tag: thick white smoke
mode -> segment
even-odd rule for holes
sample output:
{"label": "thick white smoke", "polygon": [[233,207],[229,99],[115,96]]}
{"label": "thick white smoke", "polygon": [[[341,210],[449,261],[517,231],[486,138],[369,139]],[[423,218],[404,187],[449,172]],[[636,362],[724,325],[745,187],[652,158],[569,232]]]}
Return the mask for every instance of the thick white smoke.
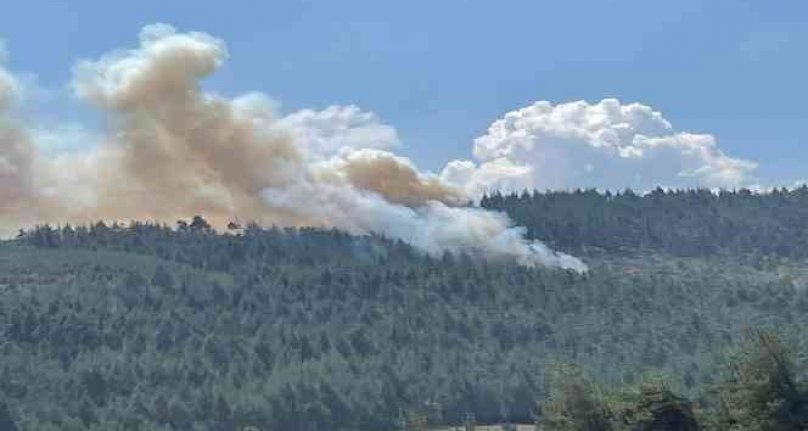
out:
{"label": "thick white smoke", "polygon": [[346,187],[329,183],[301,183],[292,188],[268,189],[264,192],[267,200],[273,207],[289,209],[317,220],[328,221],[350,232],[377,232],[413,244],[429,253],[438,255],[446,251],[487,258],[514,260],[525,265],[539,264],[572,269],[581,272],[586,271],[586,265],[577,258],[550,249],[538,241],[526,241],[523,236],[523,229],[510,227],[511,221],[503,214],[475,208],[449,206],[439,201],[428,201],[421,206],[412,207],[391,203],[379,194],[366,192],[356,187]]}
{"label": "thick white smoke", "polygon": [[727,156],[718,148],[713,135],[679,132],[658,112],[647,106],[636,103],[623,105],[616,99],[606,99],[594,104],[581,101],[554,105],[545,100],[509,113],[489,126],[488,133],[475,140],[474,155],[477,161],[454,161],[449,163],[441,175],[445,181],[463,188],[469,193],[478,194],[490,189],[561,189],[592,188],[617,190],[629,187],[642,191],[658,186],[674,188],[696,187],[729,188],[748,185],[756,163]]}
{"label": "thick white smoke", "polygon": [[199,82],[221,66],[228,55],[224,42],[204,33],[179,33],[169,26],[161,24],[144,27],[137,48],[79,62],[75,69],[73,87],[76,95],[102,111],[108,128],[99,146],[83,153],[51,157],[36,152],[28,130],[12,117],[17,84],[12,75],[0,68],[0,224],[89,221],[93,219],[150,219],[169,223],[192,214],[203,214],[220,227],[232,219],[253,220],[263,224],[336,227],[356,233],[374,232],[401,239],[429,253],[462,252],[487,258],[515,260],[526,265],[543,264],[585,271],[585,265],[573,257],[551,251],[539,243],[526,241],[505,215],[462,206],[469,197],[460,189],[447,184],[437,176],[419,172],[411,162],[388,151],[399,145],[395,130],[355,107],[332,107],[322,111],[305,110],[278,118],[268,97],[255,93],[232,99],[203,92]]}

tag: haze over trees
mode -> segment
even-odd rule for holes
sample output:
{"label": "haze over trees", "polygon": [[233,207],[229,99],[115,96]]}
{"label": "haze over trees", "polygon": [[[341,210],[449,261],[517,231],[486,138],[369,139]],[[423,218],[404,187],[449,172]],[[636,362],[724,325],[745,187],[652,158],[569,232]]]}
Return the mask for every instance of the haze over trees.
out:
{"label": "haze over trees", "polygon": [[200,216],[171,227],[146,223],[39,226],[0,246],[0,427],[23,430],[240,430],[250,426],[263,430],[395,430],[408,418],[423,418],[428,425],[461,424],[472,416],[477,424],[541,422],[547,430],[638,430],[673,429],[758,430],[803,430],[806,425],[805,355],[808,347],[808,272],[804,265],[808,204],[808,189],[756,194],[744,191],[715,194],[703,191],[603,194],[590,191],[487,196],[481,205],[506,212],[534,236],[581,257],[591,266],[587,273],[486,261],[463,255],[429,256],[407,244],[377,236],[354,236],[334,230],[233,227],[228,234],[218,234]]}

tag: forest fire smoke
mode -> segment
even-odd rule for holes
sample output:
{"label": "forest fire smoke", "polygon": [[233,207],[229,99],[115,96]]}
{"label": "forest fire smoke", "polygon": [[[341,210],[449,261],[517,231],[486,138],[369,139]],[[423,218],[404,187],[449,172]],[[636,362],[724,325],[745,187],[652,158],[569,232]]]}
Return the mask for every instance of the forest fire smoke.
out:
{"label": "forest fire smoke", "polygon": [[[113,220],[145,219],[169,223],[192,214],[201,214],[220,227],[235,218],[268,225],[336,227],[354,233],[379,233],[408,242],[429,253],[463,252],[495,259],[512,259],[526,265],[545,264],[583,271],[587,267],[576,258],[552,251],[542,244],[527,241],[505,215],[465,206],[470,197],[433,174],[420,172],[410,161],[379,146],[358,144],[327,148],[305,142],[291,120],[277,116],[269,99],[256,93],[232,99],[203,92],[199,82],[220,67],[228,56],[224,42],[204,33],[178,33],[170,26],[159,24],[143,28],[137,49],[116,51],[94,60],[81,61],[74,68],[73,93],[102,112],[108,128],[98,144],[88,150],[55,156],[38,153],[33,132],[14,115],[19,101],[20,86],[15,77],[0,66],[0,225],[6,230],[35,223],[81,223],[96,219]],[[390,131],[371,123],[368,130],[389,137]],[[359,115],[349,110],[339,114]]]}

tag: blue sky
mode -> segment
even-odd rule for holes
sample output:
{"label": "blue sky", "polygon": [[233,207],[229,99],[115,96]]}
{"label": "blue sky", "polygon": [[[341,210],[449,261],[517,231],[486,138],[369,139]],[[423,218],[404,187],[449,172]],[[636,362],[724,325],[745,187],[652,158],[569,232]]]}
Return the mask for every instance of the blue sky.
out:
{"label": "blue sky", "polygon": [[[285,111],[336,104],[357,104],[397,128],[404,145],[400,151],[419,165],[437,172],[449,159],[469,157],[473,139],[504,113],[543,99],[558,103],[582,99],[596,101],[609,97],[646,104],[663,113],[679,130],[714,134],[725,153],[760,163],[757,174],[769,182],[789,183],[806,177],[808,133],[808,84],[808,2],[800,0],[771,2],[761,1],[526,1],[342,1],[208,2],[140,0],[136,2],[66,1],[9,2],[0,16],[0,39],[6,40],[12,71],[36,74],[39,85],[56,90],[69,82],[73,63],[79,58],[95,58],[117,47],[133,47],[142,25],[164,21],[183,31],[205,31],[227,42],[230,58],[224,68],[206,82],[206,88],[230,95],[259,90],[280,101]],[[75,116],[72,103],[54,103],[54,115]]]}

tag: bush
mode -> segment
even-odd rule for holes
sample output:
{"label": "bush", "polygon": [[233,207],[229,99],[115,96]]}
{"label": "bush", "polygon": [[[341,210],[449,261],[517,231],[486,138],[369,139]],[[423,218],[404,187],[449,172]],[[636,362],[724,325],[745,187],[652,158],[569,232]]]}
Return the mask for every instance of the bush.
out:
{"label": "bush", "polygon": [[642,383],[638,389],[629,391],[622,395],[623,403],[623,408],[618,412],[620,425],[618,429],[623,429],[635,431],[656,431],[660,430],[673,431],[696,431],[700,429],[694,413],[691,401],[674,393],[668,384],[662,382]]}
{"label": "bush", "polygon": [[553,384],[548,402],[544,406],[542,424],[547,431],[698,431],[700,428],[693,411],[692,404],[687,398],[676,395],[667,383],[661,380],[647,381],[635,387],[622,388],[618,390],[607,391],[584,376],[578,369],[566,367],[554,373],[552,380]]}
{"label": "bush", "polygon": [[549,398],[545,403],[542,410],[543,424],[546,429],[556,431],[607,431],[613,429],[610,418],[611,414],[601,387],[586,377],[577,367],[560,366],[551,373],[551,388]]}
{"label": "bush", "polygon": [[726,368],[724,379],[718,389],[720,408],[718,419],[718,429],[723,430],[744,431],[748,430],[797,431],[808,429],[808,392],[798,384],[794,367],[793,354],[775,335],[765,331],[756,331],[749,334],[747,345],[730,356]]}

